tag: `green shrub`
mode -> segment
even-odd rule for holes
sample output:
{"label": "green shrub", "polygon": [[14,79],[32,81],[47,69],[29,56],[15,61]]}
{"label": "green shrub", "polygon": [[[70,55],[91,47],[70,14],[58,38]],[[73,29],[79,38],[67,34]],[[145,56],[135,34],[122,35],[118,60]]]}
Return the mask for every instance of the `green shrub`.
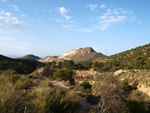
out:
{"label": "green shrub", "polygon": [[73,77],[73,72],[71,70],[67,69],[60,69],[62,70],[58,70],[58,71],[54,73],[53,78],[58,80],[62,80],[67,81],[68,79],[71,85],[75,84],[75,81]]}
{"label": "green shrub", "polygon": [[24,112],[26,106],[27,106],[26,104],[27,98],[23,98],[26,96],[26,93],[22,91],[18,90],[17,91],[13,83],[11,81],[10,82],[8,78],[4,76],[0,76],[0,113],[17,113],[17,112],[19,113]]}
{"label": "green shrub", "polygon": [[149,102],[150,104],[150,97],[144,93],[141,92],[137,90],[133,90],[130,94],[127,99],[127,106],[128,106],[131,113],[146,113],[144,112],[149,113],[150,111],[150,107]]}
{"label": "green shrub", "polygon": [[82,88],[84,89],[82,90],[91,90],[91,86],[88,81],[85,81],[81,83],[80,86]]}
{"label": "green shrub", "polygon": [[89,95],[86,97],[86,101],[91,104],[93,105],[97,105],[100,99],[100,96]]}
{"label": "green shrub", "polygon": [[83,97],[87,95],[90,95],[92,91],[91,86],[88,81],[86,81],[82,82],[79,86],[79,90],[81,91],[80,95]]}
{"label": "green shrub", "polygon": [[120,83],[122,84],[120,84],[122,89],[126,92],[132,91],[133,90],[132,86],[130,86],[126,80],[125,80]]}
{"label": "green shrub", "polygon": [[132,99],[133,100],[128,100],[127,105],[130,111],[130,113],[146,113],[146,111],[144,103],[138,100]]}
{"label": "green shrub", "polygon": [[46,99],[46,113],[52,112],[53,113],[76,113],[78,104],[77,105],[77,101],[72,98],[74,98],[73,95],[69,95],[71,94],[64,92],[66,91],[62,91],[61,89],[55,89],[49,93]]}
{"label": "green shrub", "polygon": [[32,111],[34,113],[45,113],[46,111],[46,98],[50,91],[52,91],[51,85],[52,86],[51,82],[47,81],[49,80],[44,80],[44,81],[39,84],[39,85],[32,90],[31,94],[30,94],[32,98],[29,103]]}

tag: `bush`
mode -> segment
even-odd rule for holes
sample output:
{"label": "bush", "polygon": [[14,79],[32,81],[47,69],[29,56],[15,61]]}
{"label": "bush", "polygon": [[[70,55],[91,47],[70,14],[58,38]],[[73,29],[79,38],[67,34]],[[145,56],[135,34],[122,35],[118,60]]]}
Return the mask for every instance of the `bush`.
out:
{"label": "bush", "polygon": [[146,113],[146,111],[144,103],[138,100],[132,99],[133,100],[128,100],[127,105],[130,111],[130,113]]}
{"label": "bush", "polygon": [[64,60],[62,63],[63,68],[72,69],[76,68],[75,67],[75,65],[74,61],[70,60]]}
{"label": "bush", "polygon": [[86,99],[87,102],[93,105],[97,105],[100,99],[100,96],[88,95]]}
{"label": "bush", "polygon": [[67,92],[60,90],[62,89],[55,89],[49,93],[46,99],[46,113],[52,112],[53,113],[76,113],[78,105],[76,100],[74,100],[74,95],[71,94],[70,96],[70,93],[65,93]]}
{"label": "bush", "polygon": [[87,95],[90,95],[92,91],[91,88],[91,86],[88,81],[86,81],[82,82],[79,86],[79,90],[81,91],[81,96],[83,96],[83,97]]}
{"label": "bush", "polygon": [[127,105],[131,113],[149,113],[150,111],[150,106],[149,101],[150,103],[150,97],[144,93],[141,92],[137,90],[133,90],[128,97],[127,101]]}
{"label": "bush", "polygon": [[31,108],[30,110],[34,113],[45,113],[46,111],[46,98],[50,91],[52,91],[51,85],[52,86],[51,82],[48,81],[50,80],[46,80],[42,82],[38,85],[38,86],[33,89],[31,94],[30,94],[32,98],[29,103]]}
{"label": "bush", "polygon": [[17,112],[19,113],[24,112],[26,104],[26,102],[28,98],[24,98],[26,95],[26,93],[20,90],[16,90],[16,89],[13,83],[9,81],[9,79],[4,76],[0,76],[0,113],[17,113]]}
{"label": "bush", "polygon": [[82,88],[85,90],[89,90],[87,89],[91,90],[91,86],[88,81],[85,81],[81,83],[80,86]]}
{"label": "bush", "polygon": [[125,80],[121,82],[121,88],[126,92],[132,91],[133,90],[132,86],[130,86],[126,80]]}
{"label": "bush", "polygon": [[73,72],[71,70],[67,69],[60,69],[62,70],[58,70],[58,71],[54,73],[53,78],[58,80],[62,80],[66,81],[69,80],[69,81],[72,86],[75,82],[74,78],[73,77]]}
{"label": "bush", "polygon": [[95,82],[92,87],[92,93],[97,96],[99,95],[101,96],[100,101],[98,104],[98,112],[103,113],[129,113],[128,110],[127,106],[126,105],[126,96],[120,87],[120,83],[119,80],[111,75],[107,75],[109,74],[105,75],[101,75],[99,79],[100,80],[95,81]]}

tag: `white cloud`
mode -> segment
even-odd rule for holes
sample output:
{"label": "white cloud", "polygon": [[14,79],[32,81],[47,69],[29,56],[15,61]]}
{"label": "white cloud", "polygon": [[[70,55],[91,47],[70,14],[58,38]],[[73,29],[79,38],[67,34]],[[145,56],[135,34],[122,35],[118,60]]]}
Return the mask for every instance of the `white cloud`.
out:
{"label": "white cloud", "polygon": [[12,15],[10,13],[6,12],[6,14],[5,12],[6,16],[10,17]]}
{"label": "white cloud", "polygon": [[101,21],[99,22],[102,23],[117,23],[123,21],[128,17],[124,16],[109,16],[109,17],[104,19]]}
{"label": "white cloud", "polygon": [[64,7],[60,7],[58,8],[60,13],[63,15],[64,15],[68,12],[66,8]]}
{"label": "white cloud", "polygon": [[93,32],[93,29],[91,28],[81,28],[76,30],[79,32],[83,32],[86,33]]}
{"label": "white cloud", "polygon": [[125,21],[133,21],[135,19],[134,16],[131,16],[130,18],[131,12],[132,11],[128,11],[121,9],[123,8],[117,8],[113,9],[108,9],[105,11],[107,12],[102,15],[97,17],[99,23],[97,23],[99,24],[95,26],[95,28],[100,29],[102,31],[106,30],[106,29],[116,23],[119,23]]}
{"label": "white cloud", "polygon": [[6,32],[10,32],[19,31],[25,28],[25,26],[24,22],[19,20],[18,18],[11,16],[11,14],[10,13],[5,11],[6,10],[1,10],[0,13],[0,32],[2,33]]}
{"label": "white cloud", "polygon": [[11,13],[4,11],[6,10],[1,10],[0,13],[0,15],[7,16],[11,16]]}
{"label": "white cloud", "polygon": [[61,23],[65,22],[65,20],[61,19],[57,19],[59,18],[55,19],[56,22]]}
{"label": "white cloud", "polygon": [[122,14],[123,15],[127,14],[128,15],[132,15],[133,12],[132,11],[124,10],[121,8],[117,8],[113,9],[107,9],[107,12],[103,15],[117,15]]}
{"label": "white cloud", "polygon": [[70,20],[72,17],[71,16],[63,15],[65,19],[66,18],[68,20]]}
{"label": "white cloud", "polygon": [[8,0],[0,0],[2,2],[6,2]]}
{"label": "white cloud", "polygon": [[64,7],[59,7],[58,9],[60,13],[65,19],[69,20],[73,17],[67,15],[68,10]]}
{"label": "white cloud", "polygon": [[110,28],[111,23],[105,23],[101,24],[100,26],[98,26],[101,31],[103,31],[107,29],[109,26]]}
{"label": "white cloud", "polygon": [[63,24],[62,27],[64,29],[70,29],[70,30],[76,27],[75,25],[71,24]]}
{"label": "white cloud", "polygon": [[107,6],[103,4],[99,6],[101,7],[99,8],[105,8]]}
{"label": "white cloud", "polygon": [[17,39],[13,38],[0,37],[1,42],[2,40],[7,41],[13,41]]}
{"label": "white cloud", "polygon": [[89,9],[90,7],[91,11],[93,11],[99,6],[96,4],[89,4],[88,7]]}
{"label": "white cloud", "polygon": [[10,6],[14,8],[15,12],[16,11],[20,10],[17,8],[19,7],[13,4],[11,5]]}
{"label": "white cloud", "polygon": [[105,16],[99,16],[96,18],[101,19],[106,19],[108,17],[104,15]]}
{"label": "white cloud", "polygon": [[59,23],[75,23],[75,21],[68,20],[56,18],[56,19],[51,18],[51,20]]}

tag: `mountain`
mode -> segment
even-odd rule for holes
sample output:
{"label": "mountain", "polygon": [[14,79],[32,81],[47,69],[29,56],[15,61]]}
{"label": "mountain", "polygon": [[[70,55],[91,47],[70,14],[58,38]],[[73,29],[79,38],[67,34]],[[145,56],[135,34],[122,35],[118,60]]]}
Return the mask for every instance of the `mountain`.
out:
{"label": "mountain", "polygon": [[137,47],[133,49],[122,52],[108,57],[107,61],[113,61],[111,60],[115,61],[114,60],[119,64],[120,63],[122,68],[131,69],[133,68],[138,69],[145,69],[145,68],[149,69],[150,67],[150,44],[148,44],[146,45]]}
{"label": "mountain", "polygon": [[5,60],[10,60],[10,61],[14,59],[1,55],[0,56],[0,61]]}
{"label": "mountain", "polygon": [[18,59],[33,59],[37,60],[42,59],[40,57],[30,54],[25,56],[24,56]]}
{"label": "mountain", "polygon": [[43,67],[44,65],[44,64],[34,59],[18,59],[20,58],[16,59],[11,58],[1,55],[0,56],[0,70],[4,70],[11,69],[16,71],[21,74],[27,74],[31,73],[37,69],[39,67]]}
{"label": "mountain", "polygon": [[60,56],[47,56],[46,58],[38,60],[41,62],[48,62],[55,61],[57,62],[65,60],[73,60],[75,62],[91,61],[100,60],[106,58],[104,57],[106,56],[101,53],[97,53],[94,49],[90,47],[85,47],[87,48],[82,49],[84,48],[80,48],[72,50],[69,51]]}

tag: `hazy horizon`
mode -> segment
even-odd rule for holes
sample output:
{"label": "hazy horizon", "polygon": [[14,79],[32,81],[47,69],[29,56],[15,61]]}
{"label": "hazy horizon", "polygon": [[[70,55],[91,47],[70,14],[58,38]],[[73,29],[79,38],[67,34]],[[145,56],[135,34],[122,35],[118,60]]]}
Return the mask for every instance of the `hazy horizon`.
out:
{"label": "hazy horizon", "polygon": [[23,56],[27,54],[33,54],[43,58],[49,55],[52,56],[61,55],[67,51],[78,48],[91,47],[96,51],[104,54],[109,56],[124,51],[140,46],[150,43],[150,15],[149,10],[150,0],[138,0],[134,1],[128,0],[124,1],[112,0],[111,1],[105,0],[83,0],[85,1],[77,0],[44,0],[46,1],[38,0],[0,0],[0,54],[11,57],[19,57]]}

